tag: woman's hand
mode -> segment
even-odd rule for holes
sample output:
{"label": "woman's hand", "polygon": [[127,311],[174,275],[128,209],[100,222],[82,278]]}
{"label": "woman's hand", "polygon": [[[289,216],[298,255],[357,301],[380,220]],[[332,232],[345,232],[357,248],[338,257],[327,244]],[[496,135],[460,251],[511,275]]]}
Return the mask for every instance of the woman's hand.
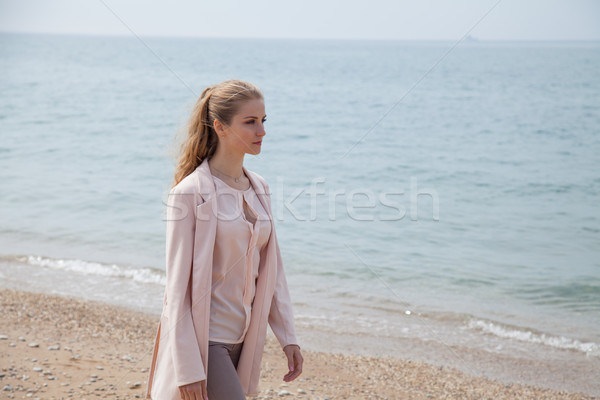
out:
{"label": "woman's hand", "polygon": [[300,347],[295,344],[290,344],[283,348],[288,360],[288,364],[289,372],[282,378],[286,382],[290,382],[297,378],[302,372],[303,358],[300,351]]}
{"label": "woman's hand", "polygon": [[201,381],[195,382],[190,384],[181,386],[179,387],[180,395],[182,400],[208,400],[207,390],[206,385],[206,379]]}

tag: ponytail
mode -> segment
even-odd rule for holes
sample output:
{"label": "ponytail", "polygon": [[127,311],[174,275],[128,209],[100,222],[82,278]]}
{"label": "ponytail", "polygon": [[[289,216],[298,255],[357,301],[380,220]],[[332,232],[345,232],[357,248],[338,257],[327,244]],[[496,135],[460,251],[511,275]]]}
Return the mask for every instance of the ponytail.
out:
{"label": "ponytail", "polygon": [[218,141],[213,126],[209,122],[209,103],[213,87],[208,87],[202,93],[200,97],[197,101],[188,123],[188,134],[180,147],[180,154],[177,167],[176,167],[173,186],[177,185],[184,178],[196,169],[206,158],[210,158],[214,153],[216,149]]}

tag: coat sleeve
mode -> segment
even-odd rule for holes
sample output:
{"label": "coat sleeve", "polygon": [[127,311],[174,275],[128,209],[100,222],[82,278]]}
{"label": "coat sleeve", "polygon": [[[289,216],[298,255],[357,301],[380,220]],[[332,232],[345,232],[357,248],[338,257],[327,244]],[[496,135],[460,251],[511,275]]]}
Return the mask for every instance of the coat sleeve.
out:
{"label": "coat sleeve", "polygon": [[[277,271],[277,275],[276,284],[271,304],[268,322],[279,342],[282,348],[290,344],[298,344],[295,332],[292,304],[285,275],[282,259],[273,224],[273,238],[275,242],[276,249]],[[266,189],[266,193],[271,194],[268,187],[265,183]],[[270,204],[270,195],[268,198]]]}
{"label": "coat sleeve", "polygon": [[172,188],[167,199],[166,244],[166,292],[167,302],[166,307],[168,320],[169,338],[169,346],[172,352],[174,370],[177,386],[185,385],[206,379],[205,370],[203,364],[200,350],[196,337],[192,318],[191,303],[191,282],[194,248],[196,222],[195,213],[195,195],[191,193],[184,193],[177,186]]}

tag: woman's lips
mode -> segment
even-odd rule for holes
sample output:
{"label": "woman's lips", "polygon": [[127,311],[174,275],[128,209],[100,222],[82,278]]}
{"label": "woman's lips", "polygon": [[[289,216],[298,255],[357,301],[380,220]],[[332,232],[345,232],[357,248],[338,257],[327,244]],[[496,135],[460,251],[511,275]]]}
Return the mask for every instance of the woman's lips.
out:
{"label": "woman's lips", "polygon": [[261,145],[262,141],[257,141],[259,142],[253,142],[253,144],[257,145]]}

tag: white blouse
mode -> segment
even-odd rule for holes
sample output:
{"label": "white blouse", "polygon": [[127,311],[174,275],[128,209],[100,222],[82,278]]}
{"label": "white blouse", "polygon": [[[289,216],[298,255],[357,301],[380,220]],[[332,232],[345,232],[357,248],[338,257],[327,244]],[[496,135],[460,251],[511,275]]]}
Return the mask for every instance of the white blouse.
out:
{"label": "white blouse", "polygon": [[243,341],[249,325],[252,305],[255,294],[256,282],[262,250],[266,247],[271,231],[271,222],[267,213],[260,202],[251,184],[247,190],[234,189],[218,178],[213,176],[216,188],[218,214],[212,273],[212,294],[210,308],[209,340],[227,343],[239,343]]}

